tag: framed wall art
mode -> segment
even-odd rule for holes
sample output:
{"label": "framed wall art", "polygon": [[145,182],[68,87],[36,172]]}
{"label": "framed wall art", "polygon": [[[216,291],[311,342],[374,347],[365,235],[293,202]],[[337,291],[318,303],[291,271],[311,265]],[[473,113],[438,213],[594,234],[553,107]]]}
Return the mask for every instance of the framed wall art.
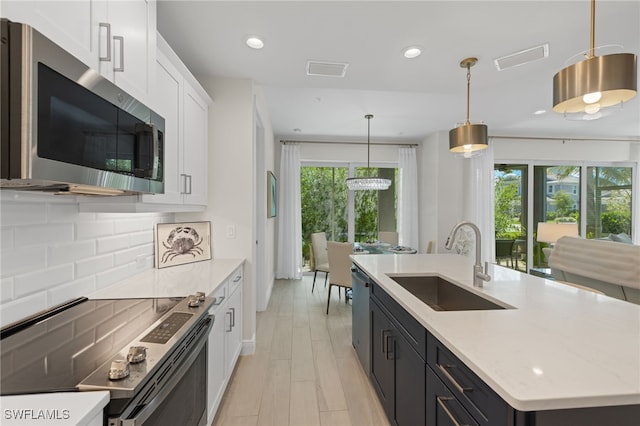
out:
{"label": "framed wall art", "polygon": [[277,188],[277,181],[275,175],[271,171],[267,171],[267,217],[270,218],[277,216],[277,197],[278,193]]}
{"label": "framed wall art", "polygon": [[155,225],[155,262],[156,268],[161,268],[201,261],[209,260],[212,258],[211,251],[211,221],[204,222],[172,223],[160,223]]}

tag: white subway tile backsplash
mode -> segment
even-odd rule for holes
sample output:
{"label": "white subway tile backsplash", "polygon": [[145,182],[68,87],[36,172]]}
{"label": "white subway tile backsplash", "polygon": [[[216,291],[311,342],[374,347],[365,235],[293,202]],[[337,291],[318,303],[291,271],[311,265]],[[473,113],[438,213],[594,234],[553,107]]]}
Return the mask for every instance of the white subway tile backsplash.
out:
{"label": "white subway tile backsplash", "polygon": [[48,222],[52,223],[59,222],[74,222],[78,221],[83,214],[79,213],[78,210],[77,204],[49,204],[48,207],[47,216]]}
{"label": "white subway tile backsplash", "polygon": [[60,224],[49,224],[25,226],[19,226],[15,228],[14,243],[15,247],[21,247],[25,246],[38,245],[45,243],[50,243],[55,244],[72,241],[74,237],[74,225],[71,223],[62,223]]}
{"label": "white subway tile backsplash", "polygon": [[13,276],[8,278],[4,278],[0,279],[0,304],[10,300],[14,299],[13,282]]}
{"label": "white subway tile backsplash", "polygon": [[0,325],[5,325],[68,300],[83,296],[127,278],[153,266],[153,234],[154,224],[174,221],[174,213],[100,213],[80,212],[77,202],[50,196],[9,196],[5,193],[0,193],[0,279]]}
{"label": "white subway tile backsplash", "polygon": [[114,225],[112,221],[83,221],[76,222],[76,236],[78,240],[93,239],[100,237],[112,235],[114,234]]}
{"label": "white subway tile backsplash", "polygon": [[76,277],[81,278],[96,274],[109,269],[114,266],[114,254],[107,254],[100,256],[94,257],[76,262]]}
{"label": "white subway tile backsplash", "polygon": [[48,300],[50,305],[53,306],[80,297],[79,295],[86,295],[96,291],[95,276],[75,280],[67,284],[61,285],[48,290]]}
{"label": "white subway tile backsplash", "polygon": [[125,249],[129,247],[129,239],[128,235],[124,234],[110,237],[99,238],[97,241],[97,253],[99,254],[113,252],[117,250]]}
{"label": "white subway tile backsplash", "polygon": [[130,246],[134,246],[150,244],[154,243],[154,233],[151,231],[146,231],[142,232],[138,232],[129,234],[129,242]]}
{"label": "white subway tile backsplash", "polygon": [[3,278],[26,272],[46,268],[46,246],[32,246],[30,247],[24,247],[7,249],[3,249],[0,261],[0,272]]}
{"label": "white subway tile backsplash", "polygon": [[67,264],[59,266],[40,270],[22,275],[18,275],[14,277],[14,290],[16,298],[40,291],[62,284],[67,283],[73,280],[73,264]]}
{"label": "white subway tile backsplash", "polygon": [[2,326],[12,323],[32,314],[43,310],[50,306],[47,303],[47,296],[45,291],[19,298],[6,303],[3,303],[0,312],[0,319]]}
{"label": "white subway tile backsplash", "polygon": [[0,216],[3,226],[10,224],[14,226],[17,225],[42,224],[46,222],[46,212],[45,208],[38,208],[38,204],[5,201],[4,198],[0,204]]}
{"label": "white subway tile backsplash", "polygon": [[49,266],[53,266],[65,263],[71,263],[80,259],[91,257],[96,255],[96,246],[95,241],[91,240],[74,242],[66,244],[56,244],[48,247],[48,255],[47,257]]}

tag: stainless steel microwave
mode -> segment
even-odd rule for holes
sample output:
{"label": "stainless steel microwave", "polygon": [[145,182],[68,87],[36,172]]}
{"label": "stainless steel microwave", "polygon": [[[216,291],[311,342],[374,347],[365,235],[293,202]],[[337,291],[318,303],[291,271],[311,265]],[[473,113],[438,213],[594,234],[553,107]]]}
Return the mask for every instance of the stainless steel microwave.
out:
{"label": "stainless steel microwave", "polygon": [[164,192],[163,160],[164,130],[164,119],[30,26],[1,19],[1,62],[0,156],[0,187],[4,189],[44,190],[59,193],[77,193],[99,195]]}

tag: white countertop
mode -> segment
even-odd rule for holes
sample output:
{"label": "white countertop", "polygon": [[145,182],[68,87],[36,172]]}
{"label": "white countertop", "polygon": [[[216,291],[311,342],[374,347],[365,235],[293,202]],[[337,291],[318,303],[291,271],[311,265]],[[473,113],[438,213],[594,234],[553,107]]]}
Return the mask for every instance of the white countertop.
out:
{"label": "white countertop", "polygon": [[[413,255],[357,255],[351,256],[373,279],[507,402],[514,408],[523,411],[620,405],[640,404],[640,306],[490,264],[491,281],[479,289],[472,286],[472,259],[454,254],[417,254]],[[484,297],[510,305],[516,309],[476,311],[437,312],[389,278],[386,274],[423,275],[438,275]]]}
{"label": "white countertop", "polygon": [[199,291],[209,295],[231,275],[238,267],[244,263],[244,259],[228,259],[224,258],[158,269],[154,268],[140,273],[117,283],[88,295],[89,299],[134,298],[163,297],[176,297],[187,296]]}
{"label": "white countertop", "polygon": [[103,417],[102,411],[109,401],[109,391],[98,391],[94,392],[69,392],[8,396],[1,396],[0,403],[2,415],[0,423],[4,425],[27,425],[32,426],[41,425],[46,426],[65,425],[102,425]]}

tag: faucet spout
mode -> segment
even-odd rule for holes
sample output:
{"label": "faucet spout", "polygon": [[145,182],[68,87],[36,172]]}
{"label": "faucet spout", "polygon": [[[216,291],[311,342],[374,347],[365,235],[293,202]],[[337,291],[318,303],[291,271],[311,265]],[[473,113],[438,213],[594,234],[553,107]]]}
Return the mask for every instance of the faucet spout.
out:
{"label": "faucet spout", "polygon": [[483,287],[483,281],[491,281],[491,277],[488,273],[488,262],[485,263],[484,268],[481,263],[481,233],[479,228],[473,223],[469,221],[461,221],[453,227],[447,239],[445,246],[446,250],[451,250],[455,239],[455,235],[462,226],[468,226],[475,232],[475,263],[473,269],[473,287]]}

